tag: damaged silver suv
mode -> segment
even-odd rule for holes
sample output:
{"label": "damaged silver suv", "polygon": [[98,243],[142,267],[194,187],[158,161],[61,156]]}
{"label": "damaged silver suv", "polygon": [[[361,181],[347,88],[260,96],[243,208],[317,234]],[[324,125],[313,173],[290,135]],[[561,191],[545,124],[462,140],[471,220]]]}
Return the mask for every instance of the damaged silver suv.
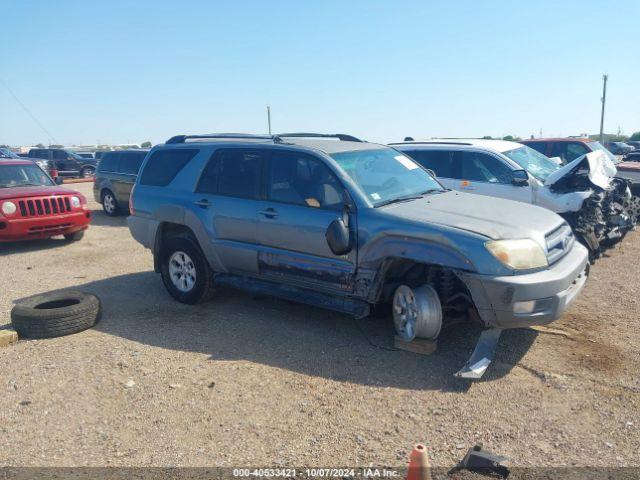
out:
{"label": "damaged silver suv", "polygon": [[441,183],[447,187],[465,192],[504,198],[529,203],[547,208],[563,216],[572,228],[578,239],[589,249],[591,261],[597,259],[606,249],[622,239],[636,224],[640,210],[640,199],[631,193],[629,181],[616,176],[616,167],[604,152],[596,151],[581,155],[565,165],[560,166],[560,159],[554,160],[527,146],[511,141],[481,139],[435,139],[418,141],[406,139],[403,143],[390,144],[435,173]]}
{"label": "damaged silver suv", "polygon": [[444,322],[472,317],[486,328],[471,359],[458,376],[479,378],[490,363],[501,329],[549,323],[558,318],[582,289],[588,273],[587,250],[574,239],[571,229],[561,217],[548,210],[522,203],[447,190],[424,168],[407,156],[387,146],[360,141],[350,135],[286,134],[267,136],[215,134],[174,137],[148,153],[132,193],[128,223],[132,236],[154,254],[154,265],[169,293],[178,301],[191,305],[210,297],[216,285],[226,285],[365,317],[375,304],[390,303],[396,330],[406,341],[417,337],[436,339]]}

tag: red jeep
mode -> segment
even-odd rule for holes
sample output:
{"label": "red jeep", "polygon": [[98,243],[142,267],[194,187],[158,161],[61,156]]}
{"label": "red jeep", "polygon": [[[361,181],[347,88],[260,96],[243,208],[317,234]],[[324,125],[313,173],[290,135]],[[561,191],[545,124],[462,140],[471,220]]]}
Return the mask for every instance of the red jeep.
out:
{"label": "red jeep", "polygon": [[41,168],[32,161],[11,159],[9,160],[0,160],[0,242],[5,242],[52,237],[56,235],[62,235],[69,241],[80,240],[91,219],[91,213],[86,204],[86,198],[78,192],[57,186]]}

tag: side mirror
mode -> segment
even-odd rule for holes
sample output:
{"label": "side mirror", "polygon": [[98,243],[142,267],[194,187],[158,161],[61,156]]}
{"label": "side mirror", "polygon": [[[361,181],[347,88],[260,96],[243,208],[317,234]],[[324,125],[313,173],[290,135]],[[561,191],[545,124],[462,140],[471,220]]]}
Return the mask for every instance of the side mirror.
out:
{"label": "side mirror", "polygon": [[515,186],[528,186],[529,184],[529,180],[528,173],[524,170],[515,170],[513,173],[512,184]]}
{"label": "side mirror", "polygon": [[56,185],[62,185],[63,183],[63,178],[60,176],[58,176],[54,178],[54,181]]}
{"label": "side mirror", "polygon": [[351,241],[348,222],[349,222],[349,212],[348,207],[345,207],[342,217],[333,220],[328,227],[325,235],[327,242],[332,252],[336,255],[343,255],[348,253],[352,250]]}

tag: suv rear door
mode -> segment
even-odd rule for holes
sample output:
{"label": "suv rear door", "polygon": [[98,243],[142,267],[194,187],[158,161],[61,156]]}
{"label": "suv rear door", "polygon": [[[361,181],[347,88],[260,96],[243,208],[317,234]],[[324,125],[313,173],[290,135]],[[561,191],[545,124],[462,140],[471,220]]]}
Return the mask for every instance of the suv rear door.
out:
{"label": "suv rear door", "polygon": [[258,211],[261,205],[262,185],[262,173],[268,152],[263,149],[222,147],[215,151],[204,168],[193,195],[193,205],[192,209],[201,220],[214,247],[217,258],[208,260],[213,264],[221,264],[228,272],[242,274],[258,274],[258,254],[257,223]]}
{"label": "suv rear door", "polygon": [[[303,152],[280,149],[273,149],[269,158],[266,176],[266,196],[258,212],[259,267],[261,275],[279,282],[324,289],[330,291],[352,291],[356,260],[356,248],[345,255],[334,255],[327,242],[326,235],[329,225],[344,214],[347,194],[342,184],[322,159]],[[350,218],[351,224],[356,218]]]}
{"label": "suv rear door", "polygon": [[110,175],[117,201],[122,205],[128,204],[131,191],[136,180],[139,169],[146,155],[146,152],[120,152],[117,164],[116,174]]}

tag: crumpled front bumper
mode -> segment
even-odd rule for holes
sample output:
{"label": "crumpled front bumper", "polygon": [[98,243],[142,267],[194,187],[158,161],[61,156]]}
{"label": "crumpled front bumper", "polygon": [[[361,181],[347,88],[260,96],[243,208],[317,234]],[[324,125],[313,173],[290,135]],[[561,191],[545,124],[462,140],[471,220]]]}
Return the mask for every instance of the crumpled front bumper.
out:
{"label": "crumpled front bumper", "polygon": [[[505,329],[547,324],[559,318],[577,296],[585,284],[589,269],[588,250],[576,241],[571,250],[561,259],[546,269],[535,273],[506,276],[493,276],[462,272],[458,273],[459,278],[463,281],[469,290],[480,317],[485,326]],[[531,311],[518,313],[517,309],[525,302],[535,302]]]}

